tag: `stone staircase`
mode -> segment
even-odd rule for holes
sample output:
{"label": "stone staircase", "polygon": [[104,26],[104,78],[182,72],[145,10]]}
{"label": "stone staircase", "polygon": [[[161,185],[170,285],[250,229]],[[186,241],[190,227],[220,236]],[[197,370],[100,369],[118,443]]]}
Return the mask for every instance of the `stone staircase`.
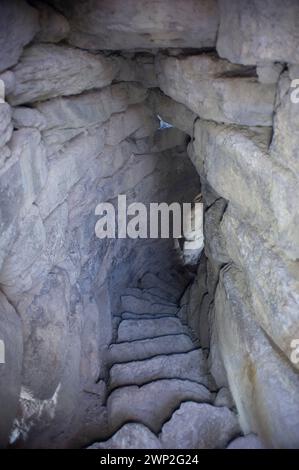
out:
{"label": "stone staircase", "polygon": [[178,303],[182,290],[182,279],[170,277],[162,279],[159,275],[148,273],[142,279],[139,288],[128,288],[121,297],[122,312],[116,316],[114,341],[109,348],[107,360],[109,369],[107,402],[108,440],[98,442],[89,447],[93,449],[128,448],[222,448],[227,446],[232,439],[240,435],[240,430],[229,392],[223,389],[217,391],[213,380],[208,371],[205,353],[201,348],[194,334],[178,315]]}

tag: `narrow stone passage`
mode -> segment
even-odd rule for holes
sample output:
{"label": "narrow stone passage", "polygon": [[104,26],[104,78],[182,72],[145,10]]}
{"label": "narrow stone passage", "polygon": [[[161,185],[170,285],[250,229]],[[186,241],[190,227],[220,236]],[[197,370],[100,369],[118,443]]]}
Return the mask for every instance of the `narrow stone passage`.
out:
{"label": "narrow stone passage", "polygon": [[[26,449],[129,448],[299,448],[299,153],[299,0],[104,0],[0,0],[0,448]],[[185,207],[190,220],[201,219],[197,229],[185,228]],[[183,230],[175,230],[178,212],[182,212]]]}
{"label": "narrow stone passage", "polygon": [[114,339],[108,350],[107,361],[109,365],[108,394],[106,403],[107,421],[107,434],[110,438],[94,444],[90,448],[95,449],[124,448],[223,448],[241,432],[238,423],[232,400],[228,390],[220,390],[217,394],[217,388],[213,379],[209,372],[205,352],[201,347],[195,333],[187,325],[178,303],[174,299],[174,295],[181,291],[182,280],[178,274],[171,277],[169,272],[167,280],[152,273],[147,273],[142,277],[139,288],[127,288],[121,297],[121,313],[115,317],[117,324]]}

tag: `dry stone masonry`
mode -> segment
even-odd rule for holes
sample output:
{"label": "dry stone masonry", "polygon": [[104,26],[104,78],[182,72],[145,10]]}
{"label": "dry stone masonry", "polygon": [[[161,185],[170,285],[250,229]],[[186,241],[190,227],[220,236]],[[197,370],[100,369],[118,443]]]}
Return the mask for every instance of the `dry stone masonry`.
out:
{"label": "dry stone masonry", "polygon": [[[5,347],[5,360],[0,365],[0,448],[163,448],[299,448],[299,362],[293,348],[299,338],[299,181],[299,103],[293,98],[299,74],[299,4],[297,0],[151,0],[47,0],[2,0],[0,4],[0,181],[0,339]],[[204,205],[204,250],[196,267],[183,264],[171,239],[98,239],[95,234],[97,203],[117,201],[118,194],[126,194],[128,202],[191,202],[201,193]]]}

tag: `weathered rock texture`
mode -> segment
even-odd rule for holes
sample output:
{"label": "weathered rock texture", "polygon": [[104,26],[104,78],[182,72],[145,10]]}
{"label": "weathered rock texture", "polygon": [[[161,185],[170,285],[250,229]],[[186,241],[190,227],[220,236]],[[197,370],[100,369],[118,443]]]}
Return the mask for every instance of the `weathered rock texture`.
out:
{"label": "weathered rock texture", "polygon": [[[3,0],[0,7],[0,338],[5,344],[5,364],[0,363],[0,447],[79,447],[97,440],[96,448],[140,448],[299,447],[299,374],[291,341],[299,338],[298,135],[299,107],[294,80],[299,79],[299,7],[297,1],[163,0],[117,0],[51,0],[47,1]],[[95,209],[99,201],[117,203],[118,194],[126,194],[128,202],[191,202],[201,191],[204,203],[204,249],[195,273],[181,267],[171,240],[131,239],[98,239],[95,235]],[[237,417],[243,433],[248,437],[240,438]]]}

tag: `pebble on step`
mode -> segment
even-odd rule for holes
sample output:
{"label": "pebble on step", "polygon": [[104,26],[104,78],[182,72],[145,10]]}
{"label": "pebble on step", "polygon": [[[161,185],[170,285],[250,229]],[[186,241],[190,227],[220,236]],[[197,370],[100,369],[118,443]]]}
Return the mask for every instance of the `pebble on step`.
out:
{"label": "pebble on step", "polygon": [[110,371],[110,388],[114,388],[127,385],[141,385],[154,380],[162,379],[177,378],[190,380],[204,385],[208,388],[209,384],[209,379],[207,375],[207,370],[206,361],[201,349],[197,349],[187,353],[166,355],[162,355],[149,359],[141,361],[136,361],[113,365]]}
{"label": "pebble on step", "polygon": [[[202,385],[186,380],[170,379],[155,381],[140,387],[134,385],[119,388],[112,391],[108,398],[107,403],[108,426],[111,433],[115,432],[125,423],[135,421],[140,422],[147,426],[154,432],[159,432],[163,424],[179,406],[182,402],[190,400],[197,402],[211,403],[213,398],[212,395],[208,389]],[[217,410],[224,410],[221,408],[214,408]],[[230,435],[231,440],[235,435]]]}

